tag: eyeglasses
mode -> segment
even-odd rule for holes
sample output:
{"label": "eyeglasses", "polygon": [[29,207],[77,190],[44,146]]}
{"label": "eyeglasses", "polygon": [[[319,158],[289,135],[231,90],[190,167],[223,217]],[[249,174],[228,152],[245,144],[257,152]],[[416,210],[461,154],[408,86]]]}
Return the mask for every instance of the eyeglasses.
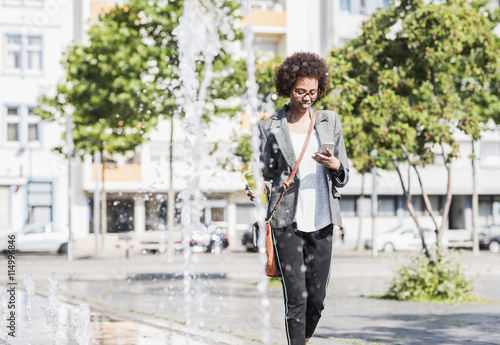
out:
{"label": "eyeglasses", "polygon": [[302,98],[309,94],[310,98],[315,98],[318,96],[319,90],[312,90],[308,92],[306,90],[302,89],[297,89],[294,87],[293,86],[293,90],[298,97]]}

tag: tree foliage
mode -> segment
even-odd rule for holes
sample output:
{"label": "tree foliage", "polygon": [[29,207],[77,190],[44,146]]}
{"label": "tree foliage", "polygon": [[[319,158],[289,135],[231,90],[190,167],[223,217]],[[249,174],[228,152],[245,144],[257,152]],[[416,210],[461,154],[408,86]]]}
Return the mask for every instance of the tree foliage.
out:
{"label": "tree foliage", "polygon": [[[321,101],[325,107],[336,109],[342,117],[347,148],[355,168],[362,173],[366,173],[374,166],[384,169],[398,169],[399,162],[408,162],[418,172],[417,167],[424,167],[434,161],[437,153],[442,153],[449,172],[447,202],[443,215],[445,219],[451,203],[450,181],[451,177],[449,165],[458,154],[458,148],[453,135],[458,129],[477,138],[481,131],[481,123],[499,111],[499,86],[500,62],[497,57],[499,49],[499,38],[492,33],[498,22],[498,13],[492,13],[486,9],[486,3],[481,1],[452,0],[438,3],[425,3],[420,0],[403,0],[398,5],[377,12],[362,24],[361,35],[341,48],[333,49],[327,58],[330,68],[332,86],[330,96]],[[407,194],[407,206],[413,207]],[[402,188],[406,193],[406,188],[401,178]]]}
{"label": "tree foliage", "polygon": [[[401,2],[398,6],[377,12],[363,24],[361,35],[340,49],[333,49],[328,57],[330,67],[332,90],[330,97],[323,102],[326,107],[336,109],[343,118],[349,151],[355,166],[360,172],[366,172],[373,165],[384,169],[391,168],[392,160],[407,161],[408,157],[402,146],[416,158],[414,164],[425,166],[434,160],[437,146],[444,144],[450,148],[449,160],[458,154],[452,133],[458,128],[469,133],[477,133],[481,122],[498,108],[498,80],[499,62],[497,56],[499,40],[492,32],[499,18],[487,10],[484,3],[459,0],[426,4],[422,1],[407,0]],[[370,151],[377,149],[377,158],[370,158]]]}
{"label": "tree foliage", "polygon": [[[62,60],[65,73],[64,80],[58,84],[55,95],[45,94],[40,99],[41,107],[36,111],[45,119],[65,120],[65,114],[73,113],[75,149],[81,153],[91,153],[98,150],[110,153],[121,153],[132,150],[146,140],[148,131],[156,125],[159,116],[172,116],[176,107],[176,97],[179,85],[178,71],[179,57],[177,40],[173,33],[179,22],[183,8],[183,1],[131,0],[124,6],[117,5],[92,25],[88,33],[88,45],[73,45],[69,47]],[[231,1],[217,1],[222,11],[233,19],[237,18],[235,11],[238,5]],[[215,72],[219,72],[231,58],[226,50],[222,49],[216,60]],[[242,36],[235,30],[234,38],[218,30],[222,40],[238,39]],[[223,87],[214,84],[213,96],[224,95]],[[201,55],[198,76],[202,77],[203,63]],[[210,108],[206,113],[216,113],[218,108]]]}

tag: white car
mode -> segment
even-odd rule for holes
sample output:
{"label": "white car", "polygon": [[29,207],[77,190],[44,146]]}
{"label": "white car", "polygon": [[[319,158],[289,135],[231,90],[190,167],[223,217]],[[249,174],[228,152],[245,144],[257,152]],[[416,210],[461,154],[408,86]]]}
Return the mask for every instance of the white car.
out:
{"label": "white car", "polygon": [[11,234],[15,236],[15,247],[17,252],[50,252],[67,253],[69,233],[67,226],[53,223],[48,223],[44,224],[32,224],[28,225],[18,232],[13,232],[3,237],[0,242],[1,244],[0,250],[5,251],[8,249],[9,243],[9,235],[11,240],[12,238]]}
{"label": "white car", "polygon": [[[385,233],[381,234],[377,237],[377,246],[378,250],[388,252],[408,250],[417,250],[422,249],[422,242],[418,230],[415,226],[402,226],[391,230]],[[429,228],[423,228],[425,242],[428,247],[436,244],[436,235],[435,231]],[[365,243],[365,248],[370,249],[373,247],[372,240],[367,240]]]}

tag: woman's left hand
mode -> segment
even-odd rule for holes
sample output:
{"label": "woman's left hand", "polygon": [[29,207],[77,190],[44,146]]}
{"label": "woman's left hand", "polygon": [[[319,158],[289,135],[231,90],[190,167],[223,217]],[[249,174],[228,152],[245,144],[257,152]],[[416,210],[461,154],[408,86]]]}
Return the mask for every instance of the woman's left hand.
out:
{"label": "woman's left hand", "polygon": [[323,165],[328,168],[335,170],[337,170],[340,168],[341,164],[340,160],[335,157],[329,148],[326,148],[327,152],[325,153],[316,152],[312,157],[315,161]]}

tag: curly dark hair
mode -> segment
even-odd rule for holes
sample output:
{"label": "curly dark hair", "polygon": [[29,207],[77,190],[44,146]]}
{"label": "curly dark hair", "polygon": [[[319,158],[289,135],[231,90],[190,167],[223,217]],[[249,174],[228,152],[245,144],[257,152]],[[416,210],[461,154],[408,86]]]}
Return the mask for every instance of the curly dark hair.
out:
{"label": "curly dark hair", "polygon": [[284,97],[289,97],[293,87],[298,79],[303,78],[310,78],[318,80],[318,89],[319,87],[318,99],[325,95],[329,87],[328,76],[328,68],[324,60],[317,54],[305,52],[297,52],[285,59],[281,65],[277,68],[274,79],[276,90],[278,95]]}

